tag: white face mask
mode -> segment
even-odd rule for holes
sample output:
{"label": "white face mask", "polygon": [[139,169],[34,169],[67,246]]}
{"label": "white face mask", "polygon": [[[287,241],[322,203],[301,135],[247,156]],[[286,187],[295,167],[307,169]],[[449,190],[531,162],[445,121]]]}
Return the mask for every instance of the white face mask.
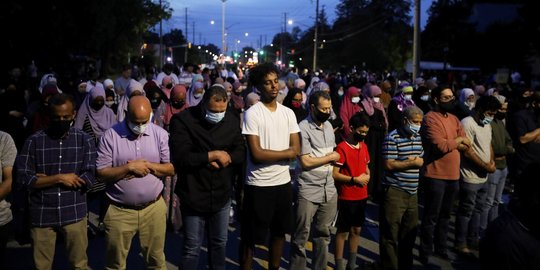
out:
{"label": "white face mask", "polygon": [[357,103],[360,101],[360,97],[353,97],[351,100],[351,102],[356,104]]}
{"label": "white face mask", "polygon": [[342,90],[338,90],[338,94],[339,96],[343,96],[344,95],[344,91]]}
{"label": "white face mask", "polygon": [[194,98],[197,99],[201,98],[202,97],[204,92],[202,93],[198,93],[194,94]]}
{"label": "white face mask", "polygon": [[114,105],[114,101],[106,101],[105,104],[107,107],[112,107]]}
{"label": "white face mask", "polygon": [[377,103],[381,102],[380,101],[380,98],[378,97],[373,97],[373,101]]}
{"label": "white face mask", "polygon": [[423,101],[428,101],[430,98],[430,96],[426,95],[424,95],[419,98]]}
{"label": "white face mask", "polygon": [[128,120],[128,126],[133,133],[137,135],[140,135],[144,133],[148,127],[149,123],[151,123],[153,119],[153,111],[151,114],[148,122],[144,124],[138,125],[135,124]]}
{"label": "white face mask", "polygon": [[404,100],[410,101],[411,99],[412,101],[412,95],[404,95]]}

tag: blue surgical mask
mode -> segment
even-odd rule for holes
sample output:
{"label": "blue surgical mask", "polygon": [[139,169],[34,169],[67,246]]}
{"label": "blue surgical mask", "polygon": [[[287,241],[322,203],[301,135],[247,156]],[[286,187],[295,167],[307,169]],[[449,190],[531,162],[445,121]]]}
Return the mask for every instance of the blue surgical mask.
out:
{"label": "blue surgical mask", "polygon": [[419,98],[423,101],[428,101],[430,98],[430,96],[426,95],[424,95]]}
{"label": "blue surgical mask", "polygon": [[483,126],[484,125],[488,125],[493,121],[493,117],[487,116],[486,115],[482,121]]}
{"label": "blue surgical mask", "polygon": [[412,135],[417,135],[419,132],[421,125],[417,125],[415,124],[409,123],[409,127],[410,131],[414,134]]}
{"label": "blue surgical mask", "polygon": [[206,121],[207,121],[212,124],[214,124],[218,123],[224,118],[225,114],[225,112],[218,113],[212,112],[207,111],[205,117]]}

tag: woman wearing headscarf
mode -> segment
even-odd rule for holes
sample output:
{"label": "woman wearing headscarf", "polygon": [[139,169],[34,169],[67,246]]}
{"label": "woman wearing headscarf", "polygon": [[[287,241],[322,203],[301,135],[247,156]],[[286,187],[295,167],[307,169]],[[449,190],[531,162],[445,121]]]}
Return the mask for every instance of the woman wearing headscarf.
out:
{"label": "woman wearing headscarf", "polygon": [[361,93],[359,89],[354,86],[348,88],[346,93],[342,101],[340,109],[340,117],[343,122],[342,139],[346,139],[350,137],[351,129],[349,123],[349,119],[356,113],[364,110],[360,102],[361,100]]}
{"label": "woman wearing headscarf", "polygon": [[[100,138],[104,132],[117,123],[116,117],[113,111],[109,107],[105,106],[105,101],[106,97],[105,90],[102,85],[97,85],[92,88],[81,105],[77,113],[74,124],[74,127],[82,130],[93,137],[97,146]],[[99,200],[98,230],[103,230],[104,228],[103,222],[107,205],[104,191],[106,186],[104,182],[98,181],[88,192],[88,201]]]}
{"label": "woman wearing headscarf", "polygon": [[170,124],[170,120],[174,114],[178,113],[191,106],[187,101],[187,91],[185,85],[176,85],[171,92],[171,97],[165,108],[165,112],[163,116],[164,129],[168,130],[169,124]]}
{"label": "woman wearing headscarf", "polygon": [[320,78],[316,76],[312,77],[309,85],[306,91],[306,95],[309,96],[313,90],[313,89],[315,86],[320,80]]}
{"label": "woman wearing headscarf", "polygon": [[412,98],[413,92],[414,91],[412,86],[407,86],[402,89],[403,90],[393,98],[388,106],[388,123],[389,121],[388,131],[392,131],[402,125],[404,115],[402,113],[404,109],[410,106],[415,106],[415,103]]}
{"label": "woman wearing headscarf", "polygon": [[[151,122],[161,127],[164,127],[163,118],[165,112],[166,106],[166,102],[169,100],[163,90],[165,86],[150,85],[149,87],[145,88],[145,96],[149,99],[151,106],[153,114],[153,119],[152,117]],[[169,94],[170,96],[170,91],[167,91]],[[172,76],[171,79],[171,85],[172,83]]]}
{"label": "woman wearing headscarf", "polygon": [[370,128],[365,140],[370,156],[369,168],[371,173],[371,177],[368,186],[368,194],[372,194],[375,200],[379,200],[381,193],[381,180],[383,172],[383,167],[382,144],[386,134],[388,123],[387,117],[383,105],[380,101],[380,96],[382,91],[377,85],[366,84],[364,94],[364,99],[362,103],[364,110],[369,117],[370,121]]}
{"label": "woman wearing headscarf", "polygon": [[117,112],[117,116],[118,122],[122,122],[125,118],[129,101],[129,100],[132,96],[145,95],[147,95],[146,94],[143,88],[143,85],[138,82],[138,81],[131,79],[129,84],[124,95],[120,99]]}
{"label": "woman wearing headscarf", "polygon": [[473,111],[472,111],[475,106],[475,102],[477,97],[474,91],[470,88],[463,88],[460,92],[459,97],[459,101],[455,103],[455,107],[453,112],[450,113],[452,113],[461,120],[462,119],[466,117],[471,116]]}
{"label": "woman wearing headscarf", "polygon": [[189,90],[187,94],[187,102],[189,103],[190,107],[198,105],[201,100],[204,93],[205,92],[203,83],[201,82],[196,82],[191,85]]}
{"label": "woman wearing headscarf", "polygon": [[109,107],[105,106],[105,90],[100,84],[92,88],[77,113],[74,124],[74,127],[81,129],[93,137],[97,144],[98,140],[105,131],[117,123],[115,115],[113,111]]}
{"label": "woman wearing headscarf", "polygon": [[296,117],[297,121],[297,123],[299,123],[306,118],[308,114],[306,108],[305,110],[302,106],[302,90],[297,88],[293,88],[288,91],[287,95],[284,99],[283,101],[283,105],[291,109],[294,113]]}
{"label": "woman wearing headscarf", "polygon": [[48,100],[54,95],[59,93],[57,86],[54,84],[48,84],[43,87],[41,93],[41,100],[38,107],[40,107],[32,115],[28,115],[30,120],[27,124],[28,134],[31,135],[38,131],[46,129],[49,125],[50,120],[49,117],[49,111]]}
{"label": "woman wearing headscarf", "polygon": [[[163,99],[166,103],[169,100],[171,91],[172,90],[174,86],[174,82],[172,77],[170,76],[165,76],[162,81],[160,89],[164,96],[163,95]],[[144,90],[147,91],[146,84]],[[149,81],[147,84],[150,83]]]}

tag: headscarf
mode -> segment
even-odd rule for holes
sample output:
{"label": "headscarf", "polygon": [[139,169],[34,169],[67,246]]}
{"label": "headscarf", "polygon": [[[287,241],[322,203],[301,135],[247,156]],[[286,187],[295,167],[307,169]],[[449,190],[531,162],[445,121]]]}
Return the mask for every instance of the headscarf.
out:
{"label": "headscarf", "polygon": [[347,90],[342,101],[340,109],[340,117],[343,122],[344,126],[343,130],[344,134],[344,138],[346,138],[350,135],[349,124],[350,119],[354,114],[363,110],[359,103],[353,103],[351,100],[353,95],[360,94],[360,90],[356,87],[352,86],[347,89]]}
{"label": "headscarf", "polygon": [[165,112],[163,120],[164,124],[168,126],[170,124],[170,120],[174,114],[178,113],[184,110],[190,106],[190,105],[187,100],[187,91],[185,86],[180,84],[175,86],[174,86],[171,92],[171,100],[177,93],[182,93],[186,94],[186,101],[184,105],[184,106],[179,109],[177,109],[171,106],[170,101],[167,103]]}
{"label": "headscarf", "polygon": [[101,85],[97,85],[92,88],[79,109],[75,120],[74,127],[79,129],[83,129],[84,123],[87,117],[88,117],[91,126],[96,138],[99,138],[106,130],[110,128],[117,123],[116,117],[113,111],[108,107],[104,105],[100,110],[96,110],[91,107],[91,103],[98,97],[102,97],[106,100],[105,89]]}
{"label": "headscarf", "polygon": [[309,96],[313,90],[314,86],[314,84],[319,82],[320,80],[320,78],[315,76],[315,77],[312,78],[308,87],[306,91],[307,96]]}
{"label": "headscarf", "polygon": [[297,119],[298,123],[304,119],[308,114],[308,111],[300,106],[299,108],[295,108],[292,104],[293,99],[295,95],[303,93],[302,89],[294,88],[289,90],[286,96],[283,101],[283,105],[291,109],[294,113]]}
{"label": "headscarf", "polygon": [[[174,81],[172,77],[170,76],[164,76],[162,80],[161,86],[161,90],[168,100],[170,99],[171,92],[172,88],[170,89],[166,88],[166,85],[170,83],[172,83],[174,88]],[[146,91],[146,88],[145,89]]]}
{"label": "headscarf", "polygon": [[[410,106],[415,106],[415,102],[412,99],[412,97],[410,100],[406,100],[405,97],[406,94],[413,94],[412,87],[410,86],[408,86],[403,89],[402,88],[402,92],[398,94],[392,99],[396,104],[399,111],[403,111],[406,108]],[[409,89],[410,87],[410,91]]]}
{"label": "headscarf", "polygon": [[260,96],[256,93],[254,92],[250,92],[246,97],[245,107],[247,108],[251,106],[250,104],[256,101],[258,101],[260,100]]}
{"label": "headscarf", "polygon": [[204,86],[202,82],[194,82],[196,83],[192,84],[188,92],[187,93],[187,103],[189,103],[191,107],[192,106],[197,106],[200,102],[202,99],[202,95],[201,97],[197,99],[194,95],[196,90],[201,88],[204,89]]}
{"label": "headscarf", "polygon": [[469,96],[474,95],[475,95],[475,92],[470,88],[463,88],[461,91],[459,98],[460,102],[465,104],[466,103]]}
{"label": "headscarf", "polygon": [[380,102],[374,102],[373,97],[381,94],[382,90],[376,85],[367,84],[366,86],[366,90],[364,94],[364,99],[362,102],[364,109],[369,116],[373,115],[375,111],[373,110],[377,109],[380,110],[383,114],[385,121],[386,127],[388,127],[388,122],[385,110],[384,109],[384,105]]}
{"label": "headscarf", "polygon": [[296,79],[295,79],[294,83],[294,87],[297,88],[301,89],[305,89],[306,84],[304,80],[300,78]]}
{"label": "headscarf", "polygon": [[138,91],[140,91],[142,95],[146,95],[142,84],[135,80],[131,79],[126,90],[126,92],[121,98],[119,102],[117,112],[117,116],[118,122],[122,122],[125,118],[125,110],[127,110],[129,100],[133,92]]}
{"label": "headscarf", "polygon": [[484,96],[490,96],[494,95],[495,92],[498,92],[496,88],[490,88],[485,92]]}

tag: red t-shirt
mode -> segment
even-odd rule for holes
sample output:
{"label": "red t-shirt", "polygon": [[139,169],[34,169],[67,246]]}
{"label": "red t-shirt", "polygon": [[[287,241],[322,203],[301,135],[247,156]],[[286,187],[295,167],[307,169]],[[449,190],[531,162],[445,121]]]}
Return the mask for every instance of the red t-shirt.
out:
{"label": "red t-shirt", "polygon": [[[349,176],[353,176],[357,177],[366,172],[368,163],[370,162],[370,158],[366,144],[363,142],[360,143],[360,148],[355,148],[345,141],[342,142],[336,146],[336,152],[340,154],[340,158],[336,165],[340,167],[340,173]],[[360,187],[359,185],[355,185],[348,183],[336,182],[336,186],[338,191],[338,198],[341,200],[362,200],[368,198],[367,190],[367,186]]]}

